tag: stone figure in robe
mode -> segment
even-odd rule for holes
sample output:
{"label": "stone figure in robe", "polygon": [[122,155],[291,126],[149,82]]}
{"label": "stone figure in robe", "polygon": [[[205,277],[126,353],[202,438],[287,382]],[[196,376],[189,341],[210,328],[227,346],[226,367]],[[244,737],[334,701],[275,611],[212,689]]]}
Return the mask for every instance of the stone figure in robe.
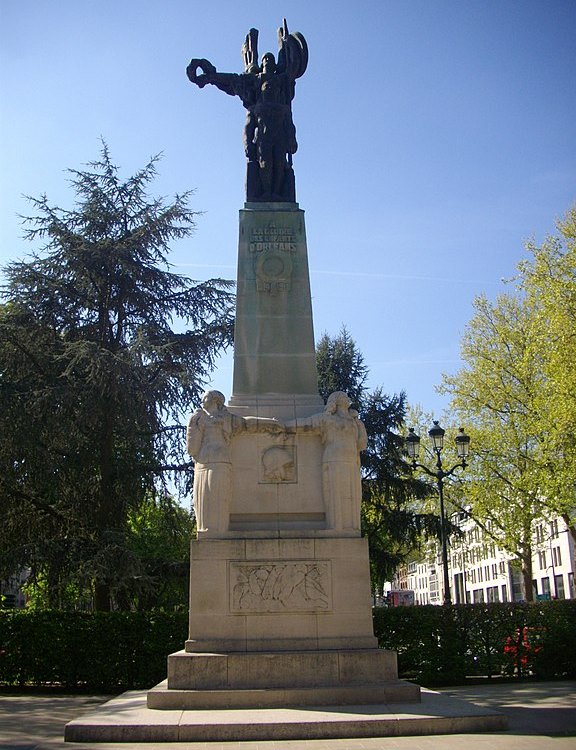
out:
{"label": "stone figure in robe", "polygon": [[367,435],[365,427],[355,410],[351,409],[351,401],[346,393],[338,391],[329,395],[324,412],[305,418],[291,421],[286,424],[286,428],[296,428],[296,431],[313,431],[320,434],[323,449],[322,458],[322,483],[324,503],[327,520],[327,527],[331,529],[360,531],[361,485],[360,462],[360,452],[367,447]]}
{"label": "stone figure in robe", "polygon": [[202,406],[193,413],[188,423],[186,437],[187,451],[195,460],[193,495],[195,514],[198,531],[222,532],[228,530],[229,506],[232,491],[232,476],[231,443],[234,435],[246,431],[278,432],[283,428],[273,419],[253,417],[241,417],[232,413],[226,408],[224,395],[220,391],[212,390],[205,393],[202,400]]}
{"label": "stone figure in robe", "polygon": [[247,162],[246,199],[250,202],[295,202],[295,182],[291,158],[297,149],[296,132],[292,117],[291,104],[295,94],[295,80],[304,74],[307,66],[308,52],[305,38],[298,32],[289,34],[285,18],[282,27],[278,31],[279,46],[278,61],[270,51],[264,54],[259,66],[257,45],[258,31],[251,28],[242,47],[245,70],[243,74],[221,73],[206,59],[192,59],[187,68],[187,77],[201,88],[210,83],[227,94],[239,97],[247,111],[247,116],[244,131],[244,146]]}

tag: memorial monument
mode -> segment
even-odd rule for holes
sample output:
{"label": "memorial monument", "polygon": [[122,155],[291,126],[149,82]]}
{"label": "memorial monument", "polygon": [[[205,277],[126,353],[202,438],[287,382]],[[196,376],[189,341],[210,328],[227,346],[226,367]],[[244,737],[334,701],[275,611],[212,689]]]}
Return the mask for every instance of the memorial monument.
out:
{"label": "memorial monument", "polygon": [[309,54],[303,35],[289,33],[285,21],[279,32],[279,60],[267,52],[258,64],[257,30],[251,29],[242,48],[244,74],[219,73],[207,59],[192,59],[187,69],[189,79],[200,87],[209,84],[240,98],[247,111],[243,142],[247,159],[246,203],[240,212],[233,389],[228,405],[222,392],[208,391],[187,425],[187,449],[194,459],[194,501],[198,537],[191,542],[189,635],[182,650],[168,656],[168,679],[145,693],[128,692],[66,725],[65,740],[84,742],[155,742],[359,737],[472,731],[505,728],[505,719],[499,714],[435,694],[421,693],[418,685],[398,680],[396,653],[379,649],[373,631],[367,542],[360,533],[361,477],[359,455],[366,446],[366,432],[346,393],[334,392],[324,404],[318,393],[304,214],[296,202],[292,157],[297,147],[291,109],[296,80],[305,72]]}
{"label": "memorial monument", "polygon": [[419,700],[419,686],[397,680],[396,653],[380,650],[373,632],[367,542],[360,534],[361,479],[359,454],[366,446],[366,432],[346,393],[332,393],[325,406],[318,391],[304,214],[296,202],[293,155],[298,147],[291,109],[296,80],[304,74],[308,60],[307,44],[301,33],[289,33],[285,20],[278,32],[279,58],[267,52],[258,63],[258,32],[251,28],[242,47],[245,73],[221,73],[206,59],[192,59],[187,69],[188,79],[201,88],[210,83],[227,94],[239,97],[247,111],[243,142],[247,161],[246,203],[240,212],[233,389],[228,405],[223,394],[210,390],[187,426],[187,449],[195,460],[194,499],[198,538],[192,542],[189,635],[184,650],[168,657],[168,681],[148,693],[149,708],[195,708],[381,703]]}

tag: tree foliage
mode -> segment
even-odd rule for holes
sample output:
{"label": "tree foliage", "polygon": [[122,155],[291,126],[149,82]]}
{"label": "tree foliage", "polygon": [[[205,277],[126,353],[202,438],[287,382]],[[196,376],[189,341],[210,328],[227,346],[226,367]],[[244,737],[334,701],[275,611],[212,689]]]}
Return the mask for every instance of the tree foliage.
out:
{"label": "tree foliage", "polygon": [[24,219],[27,240],[45,242],[43,250],[5,267],[4,305],[0,309],[0,422],[3,438],[0,450],[0,498],[5,511],[0,533],[3,571],[22,565],[44,575],[54,596],[73,577],[92,582],[97,607],[108,608],[111,590],[119,587],[127,548],[125,543],[129,513],[149,497],[164,496],[168,472],[182,473],[183,415],[196,403],[218,353],[231,342],[232,306],[230,283],[219,279],[198,283],[170,271],[167,258],[170,241],[190,237],[195,227],[195,213],[189,207],[190,193],[175,196],[172,202],[148,196],[148,188],[156,174],[157,156],[133,176],[123,181],[104,144],[100,158],[82,170],[69,170],[77,201],[71,210],[51,205],[46,196],[30,199],[36,213]]}
{"label": "tree foliage", "polygon": [[559,236],[546,238],[540,247],[531,242],[527,246],[532,257],[519,265],[520,287],[533,314],[530,348],[532,356],[542,370],[541,386],[535,395],[540,423],[536,426],[545,459],[541,462],[538,480],[544,500],[551,511],[562,516],[576,541],[576,436],[574,429],[576,422],[576,204],[558,224]]}
{"label": "tree foliage", "polygon": [[347,393],[355,409],[361,408],[366,394],[366,383],[368,372],[362,353],[358,350],[356,344],[344,325],[337,336],[332,338],[327,333],[323,334],[316,348],[316,358],[319,377],[319,392],[325,402],[331,393],[339,390]]}
{"label": "tree foliage", "polygon": [[520,264],[518,286],[513,292],[499,296],[493,303],[482,295],[475,300],[475,314],[468,325],[461,344],[461,355],[465,365],[455,376],[444,376],[443,392],[450,393],[455,416],[470,426],[475,458],[467,473],[466,501],[473,516],[495,540],[521,562],[526,599],[532,599],[532,547],[535,522],[561,513],[574,534],[574,480],[575,474],[573,425],[576,414],[574,393],[576,366],[573,358],[576,354],[576,279],[575,214],[573,210],[560,226],[562,238],[549,238],[541,247],[529,246],[534,259]]}

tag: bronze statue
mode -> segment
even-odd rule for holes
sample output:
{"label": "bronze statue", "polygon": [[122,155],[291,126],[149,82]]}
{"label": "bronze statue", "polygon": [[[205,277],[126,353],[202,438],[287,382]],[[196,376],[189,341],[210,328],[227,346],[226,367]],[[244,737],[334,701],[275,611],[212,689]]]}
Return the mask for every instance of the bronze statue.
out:
{"label": "bronze statue", "polygon": [[191,59],[186,71],[189,80],[201,88],[209,83],[230,95],[238,95],[247,111],[247,117],[244,129],[244,144],[247,161],[246,198],[248,202],[295,202],[295,182],[291,156],[297,151],[296,133],[292,118],[291,103],[295,93],[295,80],[303,75],[307,67],[308,53],[306,41],[299,32],[289,33],[285,18],[282,27],[278,30],[279,50],[277,63],[272,53],[266,53],[258,66],[258,30],[251,28],[241,49],[246,71],[242,74],[219,73],[207,59]]}

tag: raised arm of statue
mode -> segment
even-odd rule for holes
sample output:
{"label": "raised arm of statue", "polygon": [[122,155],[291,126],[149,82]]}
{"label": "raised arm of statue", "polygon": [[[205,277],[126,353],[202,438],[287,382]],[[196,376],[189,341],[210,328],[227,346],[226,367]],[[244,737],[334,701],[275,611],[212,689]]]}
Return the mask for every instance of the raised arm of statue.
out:
{"label": "raised arm of statue", "polygon": [[[250,80],[244,75],[232,73],[220,73],[207,59],[192,59],[186,69],[188,79],[202,89],[207,84],[212,84],[225,93],[233,96],[238,95],[244,102],[245,98],[252,86]],[[199,75],[198,70],[202,71]]]}

